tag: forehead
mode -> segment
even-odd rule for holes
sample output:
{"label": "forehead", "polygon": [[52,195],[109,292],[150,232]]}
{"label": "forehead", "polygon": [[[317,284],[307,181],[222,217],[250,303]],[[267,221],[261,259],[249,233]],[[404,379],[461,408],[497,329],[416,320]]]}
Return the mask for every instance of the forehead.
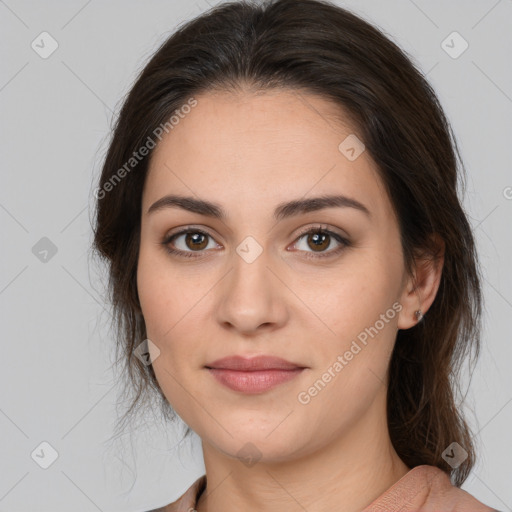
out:
{"label": "forehead", "polygon": [[387,206],[376,204],[384,191],[373,161],[365,151],[352,162],[339,147],[349,137],[357,137],[356,128],[338,104],[316,95],[290,90],[274,90],[262,93],[246,92],[242,93],[214,92],[195,96],[197,103],[162,139],[154,150],[145,186],[144,205],[165,194],[175,192],[209,198],[215,195],[216,201],[229,203],[236,194],[237,202],[260,203],[282,201],[283,197],[298,198],[310,193],[315,195],[337,192],[352,196],[364,194],[367,204],[377,209]]}
{"label": "forehead", "polygon": [[[277,159],[300,160],[299,156],[306,151],[310,155],[308,160],[319,159],[320,155],[331,145],[331,154],[336,154],[339,139],[354,132],[354,128],[348,124],[338,106],[320,97],[293,90],[273,90],[259,93],[247,92],[234,93],[228,92],[204,93],[195,97],[197,104],[173,126],[156,148],[153,159],[166,158],[166,153],[172,152],[182,161],[186,158],[191,161],[201,158],[211,159],[211,152],[214,147],[216,157],[222,157],[224,161],[235,158],[242,158],[250,155],[257,158],[259,164],[267,162],[273,164]],[[246,168],[251,162],[245,162]]]}

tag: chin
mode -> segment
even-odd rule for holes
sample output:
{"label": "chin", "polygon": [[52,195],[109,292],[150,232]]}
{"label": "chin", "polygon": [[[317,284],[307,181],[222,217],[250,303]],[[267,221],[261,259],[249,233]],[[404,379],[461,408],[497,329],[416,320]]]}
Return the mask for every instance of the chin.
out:
{"label": "chin", "polygon": [[288,424],[285,428],[285,423],[290,422],[290,417],[279,425],[283,421],[283,417],[272,421],[271,427],[268,422],[259,422],[253,418],[245,421],[239,420],[232,423],[223,423],[229,434],[223,429],[208,432],[202,431],[199,435],[201,439],[211,445],[217,450],[230,457],[239,459],[249,467],[256,462],[265,463],[277,463],[292,460],[296,457],[307,452],[312,446],[311,440],[306,434],[304,424],[300,425]]}

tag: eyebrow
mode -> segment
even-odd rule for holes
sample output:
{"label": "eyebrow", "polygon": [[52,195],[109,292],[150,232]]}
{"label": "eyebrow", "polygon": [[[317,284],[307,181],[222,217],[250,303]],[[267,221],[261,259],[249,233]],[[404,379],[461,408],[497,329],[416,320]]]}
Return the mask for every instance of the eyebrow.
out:
{"label": "eyebrow", "polygon": [[[327,208],[339,207],[340,208],[353,208],[362,212],[371,218],[370,210],[360,202],[352,198],[342,195],[325,195],[323,196],[306,199],[300,199],[282,203],[277,206],[274,212],[274,219],[279,221],[294,216]],[[180,208],[198,214],[218,219],[222,221],[227,219],[227,214],[221,205],[208,201],[188,196],[174,195],[166,195],[155,202],[151,205],[147,212],[149,214],[169,208]]]}

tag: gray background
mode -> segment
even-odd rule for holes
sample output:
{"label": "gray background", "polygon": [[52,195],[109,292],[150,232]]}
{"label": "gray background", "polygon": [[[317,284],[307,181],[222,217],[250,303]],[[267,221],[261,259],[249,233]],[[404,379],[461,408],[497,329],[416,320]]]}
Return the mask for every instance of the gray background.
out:
{"label": "gray background", "polygon": [[[178,1],[0,1],[1,58],[0,85],[2,172],[0,215],[3,236],[0,292],[3,332],[0,378],[0,511],[140,511],[175,500],[204,471],[198,439],[180,444],[180,431],[166,429],[150,420],[120,447],[107,444],[116,414],[117,379],[112,372],[112,335],[107,329],[109,314],[100,273],[89,265],[93,193],[114,116],[136,75],[159,44],[178,24],[208,9],[213,3]],[[454,127],[469,174],[465,204],[475,231],[483,268],[486,305],[482,356],[470,382],[467,413],[480,450],[478,464],[462,488],[499,510],[512,510],[512,374],[509,370],[512,353],[509,320],[512,314],[511,244],[512,191],[511,150],[512,118],[512,0],[435,1],[413,0],[340,2],[380,27],[405,50],[429,77]],[[59,43],[56,51],[44,60],[30,45],[45,30]],[[447,54],[440,44],[455,30],[470,44],[457,59]],[[52,455],[38,446],[45,440],[58,452],[58,457],[48,469],[42,469],[30,455],[38,447],[39,461]],[[461,40],[448,41],[453,52],[461,49]]]}

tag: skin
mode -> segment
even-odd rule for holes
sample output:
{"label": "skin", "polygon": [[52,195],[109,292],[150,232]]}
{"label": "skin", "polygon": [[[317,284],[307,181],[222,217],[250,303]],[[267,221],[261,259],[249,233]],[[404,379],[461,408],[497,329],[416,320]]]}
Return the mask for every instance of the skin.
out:
{"label": "skin", "polygon": [[[210,92],[196,96],[198,103],[161,141],[153,154],[143,194],[137,285],[148,336],[161,350],[153,365],[160,387],[174,410],[201,437],[208,485],[198,503],[197,512],[337,510],[342,502],[344,512],[362,510],[408,471],[390,442],[386,419],[386,373],[398,329],[407,329],[416,324],[415,310],[428,311],[438,289],[442,264],[417,260],[416,282],[405,272],[397,219],[374,163],[367,151],[351,162],[337,148],[348,135],[358,133],[338,106],[316,95],[287,89],[256,94],[244,89],[244,93]],[[264,393],[249,395],[228,389],[214,379],[204,365],[219,358],[236,354],[248,356],[264,354],[278,356],[307,367],[299,376]],[[401,309],[307,404],[298,402],[298,394],[310,388],[349,348],[358,335],[399,302]],[[363,202],[371,216],[353,208],[327,208],[276,221],[271,214],[281,202],[338,193]],[[170,192],[220,203],[229,216],[223,221],[174,207],[146,213],[153,203]],[[301,228],[322,226],[349,239],[350,245],[331,257],[341,244],[331,237],[322,250],[327,257],[309,261],[304,255],[317,253],[309,235],[300,235]],[[173,241],[173,247],[199,256],[190,258],[169,255],[162,244],[166,236],[190,225],[210,233],[199,253],[183,234]],[[248,235],[260,244],[262,252],[250,265],[235,250]],[[257,447],[256,464],[247,465],[240,455],[248,450],[246,442]]]}

